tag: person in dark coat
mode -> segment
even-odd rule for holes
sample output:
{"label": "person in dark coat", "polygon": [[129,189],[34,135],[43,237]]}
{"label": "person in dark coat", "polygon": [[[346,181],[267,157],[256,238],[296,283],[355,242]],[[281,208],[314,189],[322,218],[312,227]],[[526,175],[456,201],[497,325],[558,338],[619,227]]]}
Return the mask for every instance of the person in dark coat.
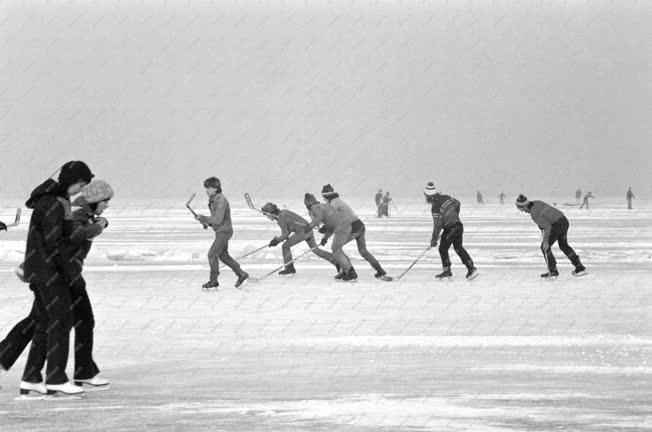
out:
{"label": "person in dark coat", "polygon": [[[108,202],[114,194],[109,184],[99,179],[81,189],[81,194],[72,205],[80,208],[72,213],[71,223],[66,223],[64,233],[76,247],[73,253],[73,258],[82,266],[91,248],[93,238],[102,233],[108,222],[101,215],[108,206]],[[84,278],[80,277],[71,287],[73,321],[75,325],[75,359],[74,380],[77,385],[92,385],[95,389],[108,388],[109,381],[98,376],[99,370],[92,357],[94,318]],[[24,319],[14,326],[5,339],[0,342],[0,367],[5,370],[10,369],[32,339],[37,321],[38,308],[35,301],[30,314]],[[17,268],[17,276],[24,282],[24,263]]]}
{"label": "person in dark coat", "polygon": [[464,229],[459,217],[460,208],[461,206],[458,200],[447,195],[441,194],[437,191],[433,182],[428,182],[424,190],[426,202],[431,205],[431,211],[433,219],[433,230],[430,243],[430,247],[436,247],[439,241],[439,235],[441,231],[441,238],[439,246],[439,251],[442,263],[443,271],[435,277],[439,279],[452,278],[451,263],[448,252],[452,244],[455,251],[467,269],[466,279],[471,280],[477,276],[478,272],[469,254],[463,246],[463,233]]}
{"label": "person in dark coat", "polygon": [[[24,276],[35,296],[35,314],[37,318],[31,345],[20,388],[21,394],[38,393],[80,395],[84,392],[82,388],[71,383],[66,375],[66,371],[69,349],[69,332],[72,326],[72,305],[71,286],[77,282],[81,276],[81,267],[74,259],[74,243],[64,235],[66,224],[71,219],[71,209],[69,197],[79,192],[82,187],[90,182],[93,176],[88,166],[82,161],[71,161],[62,166],[57,181],[50,179],[34,189],[26,203],[27,207],[33,209],[27,236],[24,266]],[[47,359],[45,383],[43,381],[42,369]]]}
{"label": "person in dark coat", "polygon": [[595,198],[592,194],[592,192],[588,192],[584,197],[581,205],[580,208],[581,209],[584,207],[586,207],[587,211],[589,208],[589,199],[595,199]]}

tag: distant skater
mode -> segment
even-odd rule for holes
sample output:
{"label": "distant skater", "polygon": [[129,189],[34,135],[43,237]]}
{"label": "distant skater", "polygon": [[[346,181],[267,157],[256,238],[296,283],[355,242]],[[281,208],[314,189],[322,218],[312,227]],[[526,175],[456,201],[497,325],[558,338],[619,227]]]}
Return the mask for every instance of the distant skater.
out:
{"label": "distant skater", "polygon": [[390,192],[386,192],[382,199],[382,205],[381,203],[382,210],[382,214],[387,217],[389,217],[389,210],[391,203],[392,199],[390,195]]}
{"label": "distant skater", "polygon": [[502,206],[504,204],[504,200],[506,196],[507,195],[503,192],[502,191],[499,195],[499,201]]}
{"label": "distant skater", "polygon": [[484,201],[481,192],[478,190],[476,194],[477,203],[480,205],[484,205]]}
{"label": "distant skater", "polygon": [[584,207],[586,207],[587,211],[589,208],[589,199],[595,199],[595,198],[592,194],[592,192],[588,192],[584,197],[581,205],[580,208],[581,209]]}
{"label": "distant skater", "polygon": [[578,188],[575,193],[575,197],[577,205],[578,204],[580,204],[582,196],[582,192],[581,188],[578,187]]}
{"label": "distant skater", "polygon": [[632,209],[632,199],[635,199],[635,197],[632,191],[632,189],[630,186],[629,188],[626,195],[627,201],[628,209]]}
{"label": "distant skater", "polygon": [[377,216],[378,218],[382,217],[382,206],[383,192],[380,188],[375,196],[375,203],[377,207]]}

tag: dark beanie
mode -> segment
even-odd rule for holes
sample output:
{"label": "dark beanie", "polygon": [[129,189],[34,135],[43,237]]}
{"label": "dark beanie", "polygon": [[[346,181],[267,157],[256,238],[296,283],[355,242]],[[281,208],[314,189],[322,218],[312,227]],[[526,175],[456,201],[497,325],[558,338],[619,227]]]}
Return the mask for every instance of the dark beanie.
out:
{"label": "dark beanie", "polygon": [[91,172],[90,168],[82,161],[70,161],[62,166],[58,178],[58,183],[63,186],[67,187],[72,185],[80,180],[89,183],[94,176]]}
{"label": "dark beanie", "polygon": [[309,208],[311,206],[314,204],[318,203],[317,202],[317,201],[313,194],[307,193],[304,196],[304,202],[305,206]]}
{"label": "dark beanie", "polygon": [[324,197],[335,194],[334,188],[329,184],[325,184],[327,185],[324,185],[321,192]]}

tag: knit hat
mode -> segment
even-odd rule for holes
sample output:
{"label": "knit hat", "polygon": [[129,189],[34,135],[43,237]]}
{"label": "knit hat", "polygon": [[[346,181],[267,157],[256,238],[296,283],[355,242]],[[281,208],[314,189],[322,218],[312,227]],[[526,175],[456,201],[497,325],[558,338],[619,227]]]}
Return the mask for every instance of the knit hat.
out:
{"label": "knit hat", "polygon": [[270,202],[268,202],[262,207],[261,212],[276,215],[280,212],[279,211],[278,207],[274,204]]}
{"label": "knit hat", "polygon": [[427,196],[431,196],[435,195],[436,191],[436,190],[435,186],[433,182],[428,182],[424,190],[424,194]]}
{"label": "knit hat", "polygon": [[307,208],[308,208],[317,203],[318,202],[314,196],[315,195],[309,194],[311,193],[306,193],[304,196],[304,203]]}
{"label": "knit hat", "polygon": [[81,195],[85,198],[86,202],[90,204],[97,203],[111,199],[114,195],[114,192],[112,188],[106,181],[102,180],[95,180],[85,186],[81,190]]}
{"label": "knit hat", "polygon": [[327,197],[336,193],[334,190],[334,188],[329,184],[327,184],[323,186],[321,194],[323,195],[321,196]]}
{"label": "knit hat", "polygon": [[72,185],[80,180],[89,183],[94,176],[91,172],[90,168],[82,161],[70,161],[62,166],[58,178],[58,183],[63,186],[67,187]]}
{"label": "knit hat", "polygon": [[516,202],[516,206],[519,208],[525,208],[529,206],[530,202],[524,195],[520,194],[517,199]]}

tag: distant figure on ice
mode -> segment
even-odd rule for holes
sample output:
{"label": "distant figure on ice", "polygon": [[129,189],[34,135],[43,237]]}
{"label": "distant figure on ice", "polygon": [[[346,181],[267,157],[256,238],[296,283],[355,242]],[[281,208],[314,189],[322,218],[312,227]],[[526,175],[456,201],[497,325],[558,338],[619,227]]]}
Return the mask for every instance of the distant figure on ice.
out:
{"label": "distant figure on ice", "polygon": [[589,208],[589,198],[595,199],[591,192],[588,192],[584,197],[581,205],[580,208],[581,209],[586,206],[587,211]]}
{"label": "distant figure on ice", "polygon": [[274,247],[283,242],[282,251],[285,268],[278,273],[280,275],[292,275],[296,273],[292,259],[291,247],[305,241],[314,254],[328,261],[336,267],[339,273],[339,266],[337,261],[331,253],[318,248],[312,231],[305,233],[303,227],[309,223],[298,214],[286,209],[280,210],[274,203],[268,202],[262,208],[262,213],[271,220],[276,221],[281,229],[281,235],[273,238],[269,243],[269,247]]}
{"label": "distant figure on ice", "polygon": [[541,249],[547,264],[548,272],[541,275],[542,278],[558,277],[559,273],[556,266],[556,260],[551,250],[551,246],[557,241],[560,248],[574,266],[573,276],[585,276],[587,273],[578,256],[568,244],[567,235],[569,227],[569,221],[561,211],[542,201],[531,201],[521,194],[516,201],[516,206],[520,211],[528,213],[543,233],[543,239],[541,245]]}
{"label": "distant figure on ice", "polygon": [[212,227],[215,233],[215,239],[208,253],[208,259],[210,267],[210,272],[209,281],[202,285],[202,288],[207,289],[217,288],[219,285],[218,281],[220,261],[227,265],[238,277],[234,287],[240,288],[245,281],[249,276],[229,254],[228,249],[228,243],[233,235],[233,231],[230,212],[230,206],[228,201],[222,193],[221,184],[220,180],[215,177],[210,177],[204,181],[204,185],[206,193],[209,198],[208,207],[210,211],[210,216],[198,215],[194,218],[205,225],[208,225]]}
{"label": "distant figure on ice", "polygon": [[375,203],[377,207],[377,216],[378,218],[382,217],[382,207],[381,207],[383,196],[383,192],[380,188],[375,196]]}
{"label": "distant figure on ice", "polygon": [[455,251],[463,263],[467,268],[466,278],[470,280],[477,276],[478,272],[470,256],[463,246],[463,225],[459,219],[460,203],[458,200],[447,195],[443,195],[437,192],[433,182],[428,182],[425,188],[424,193],[427,203],[431,205],[431,211],[434,225],[430,245],[433,249],[437,245],[441,231],[441,242],[439,246],[439,251],[443,268],[443,272],[435,276],[437,279],[452,278],[451,265],[448,251],[452,244]]}
{"label": "distant figure on ice", "polygon": [[575,193],[576,203],[579,204],[580,204],[581,199],[582,195],[582,191],[581,188],[578,187],[578,188]]}
{"label": "distant figure on ice", "polygon": [[480,205],[484,205],[484,203],[482,195],[480,191],[478,190],[476,194],[477,203]]}
{"label": "distant figure on ice", "polygon": [[504,199],[506,196],[507,195],[503,192],[502,191],[499,195],[499,200],[501,205],[505,204],[504,203]]}
{"label": "distant figure on ice", "polygon": [[389,210],[391,203],[392,199],[390,196],[390,192],[386,192],[382,199],[382,205],[381,203],[382,209],[382,214],[387,217],[389,217]]}
{"label": "distant figure on ice", "polygon": [[627,199],[628,209],[632,209],[632,199],[636,198],[635,197],[632,191],[632,189],[630,186],[629,188],[626,195]]}

